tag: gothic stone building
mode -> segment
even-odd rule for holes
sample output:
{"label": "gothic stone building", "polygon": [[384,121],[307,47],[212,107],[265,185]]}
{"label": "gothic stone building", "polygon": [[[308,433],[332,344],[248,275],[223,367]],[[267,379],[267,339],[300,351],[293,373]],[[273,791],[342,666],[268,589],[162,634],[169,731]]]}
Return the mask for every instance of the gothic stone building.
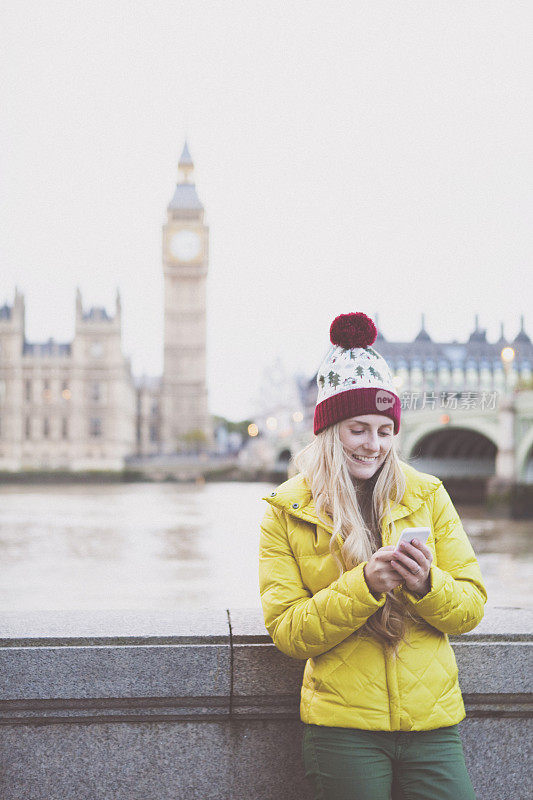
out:
{"label": "gothic stone building", "polygon": [[167,210],[167,220],[163,228],[164,312],[164,367],[162,376],[134,380],[129,361],[122,352],[120,298],[117,294],[114,316],[110,316],[104,308],[83,309],[81,294],[77,292],[75,334],[71,343],[48,342],[36,344],[26,341],[24,296],[17,290],[13,304],[0,307],[0,470],[41,469],[121,469],[129,455],[171,454],[211,442],[206,389],[206,283],[208,260],[208,229],[204,222],[204,210],[191,179],[194,167],[186,143],[179,162],[178,184]]}
{"label": "gothic stone building", "polygon": [[40,344],[29,343],[25,337],[25,308],[23,295],[16,291],[13,305],[0,307],[0,400],[1,404],[0,469],[13,470],[37,468],[50,469],[121,469],[125,457],[135,449],[135,413],[136,401],[129,362],[121,352],[121,309],[118,293],[114,317],[109,316],[104,308],[92,308],[84,313],[80,292],[76,298],[76,317],[74,340],[67,344],[50,341]]}

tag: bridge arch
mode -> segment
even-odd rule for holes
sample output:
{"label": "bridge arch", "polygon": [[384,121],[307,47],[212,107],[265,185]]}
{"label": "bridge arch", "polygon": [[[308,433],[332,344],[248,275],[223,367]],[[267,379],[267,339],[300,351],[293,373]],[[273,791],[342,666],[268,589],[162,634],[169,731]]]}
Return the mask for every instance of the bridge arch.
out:
{"label": "bridge arch", "polygon": [[281,450],[277,457],[277,462],[281,464],[285,463],[288,464],[292,456],[291,450],[287,448]]}
{"label": "bridge arch", "polygon": [[436,432],[454,430],[468,431],[476,433],[493,444],[497,451],[499,445],[497,424],[488,424],[484,421],[480,420],[470,420],[468,423],[460,421],[452,423],[454,425],[447,425],[437,424],[433,421],[422,425],[418,425],[409,431],[401,443],[401,450],[402,456],[406,459],[414,458],[414,452],[420,442],[428,436]]}
{"label": "bridge arch", "polygon": [[421,471],[437,474],[442,477],[488,477],[495,474],[497,444],[485,433],[469,426],[451,425],[440,425],[421,433],[411,446],[408,456]]}

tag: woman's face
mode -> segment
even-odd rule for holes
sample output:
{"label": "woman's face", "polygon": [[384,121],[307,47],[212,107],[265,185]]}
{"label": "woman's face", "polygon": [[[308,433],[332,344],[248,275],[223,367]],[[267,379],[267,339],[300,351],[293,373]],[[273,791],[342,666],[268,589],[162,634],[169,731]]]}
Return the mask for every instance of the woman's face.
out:
{"label": "woman's face", "polygon": [[374,475],[383,463],[392,446],[394,431],[393,421],[384,415],[366,414],[341,421],[339,428],[340,439],[344,447],[348,469],[353,480],[366,480]]}

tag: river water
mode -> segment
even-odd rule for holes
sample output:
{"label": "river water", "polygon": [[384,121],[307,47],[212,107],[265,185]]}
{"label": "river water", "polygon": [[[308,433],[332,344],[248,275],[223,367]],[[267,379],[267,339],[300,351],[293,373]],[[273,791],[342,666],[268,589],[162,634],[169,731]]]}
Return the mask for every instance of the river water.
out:
{"label": "river water", "polygon": [[[260,606],[257,582],[258,528],[266,506],[261,497],[273,490],[270,483],[214,483],[201,486],[141,483],[135,484],[38,486],[0,486],[0,607],[2,611],[60,609],[80,610],[113,609],[235,608]],[[492,606],[533,606],[532,521],[497,520],[478,507],[457,507],[478,556]]]}

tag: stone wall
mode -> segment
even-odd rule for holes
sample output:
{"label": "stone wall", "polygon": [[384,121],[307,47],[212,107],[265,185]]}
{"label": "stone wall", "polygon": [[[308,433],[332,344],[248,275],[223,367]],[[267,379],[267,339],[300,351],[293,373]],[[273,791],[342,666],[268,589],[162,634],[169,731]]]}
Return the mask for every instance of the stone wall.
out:
{"label": "stone wall", "polygon": [[[127,612],[59,612],[0,615],[0,797],[4,800],[241,800],[311,800],[313,794],[303,775],[300,752],[302,727],[298,717],[299,689],[304,662],[291,660],[276,650],[265,631],[259,610],[149,613]],[[529,800],[531,779],[526,770],[531,710],[531,614],[523,609],[489,609],[483,622],[475,631],[453,640],[468,715],[461,728],[468,765],[479,800]]]}

